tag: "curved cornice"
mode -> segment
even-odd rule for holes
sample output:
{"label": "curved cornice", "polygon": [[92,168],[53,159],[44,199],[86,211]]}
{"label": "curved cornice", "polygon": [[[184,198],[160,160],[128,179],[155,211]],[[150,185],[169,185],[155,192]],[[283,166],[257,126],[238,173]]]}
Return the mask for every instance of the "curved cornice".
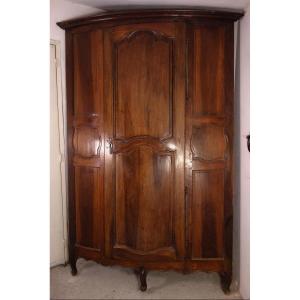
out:
{"label": "curved cornice", "polygon": [[244,11],[230,10],[202,9],[146,9],[142,10],[128,10],[114,11],[104,12],[100,14],[58,22],[57,25],[63,29],[69,29],[85,25],[91,25],[99,23],[103,23],[115,21],[128,20],[137,19],[135,20],[148,19],[161,19],[166,18],[181,19],[185,19],[185,20],[201,18],[209,19],[230,20],[235,21],[239,19],[244,15]]}

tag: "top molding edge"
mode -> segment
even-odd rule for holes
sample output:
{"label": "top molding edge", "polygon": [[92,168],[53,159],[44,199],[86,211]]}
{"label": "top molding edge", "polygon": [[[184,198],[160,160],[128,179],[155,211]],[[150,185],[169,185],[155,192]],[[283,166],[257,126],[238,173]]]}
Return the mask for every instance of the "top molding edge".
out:
{"label": "top molding edge", "polygon": [[241,18],[244,14],[244,12],[240,10],[220,10],[204,8],[202,9],[173,9],[154,9],[132,10],[108,11],[95,15],[84,17],[58,22],[57,24],[60,28],[65,29],[70,29],[81,26],[85,25],[89,25],[97,23],[113,21],[130,19],[134,18],[138,20],[150,18],[165,18],[169,17],[183,19],[192,19],[203,18],[236,21]]}

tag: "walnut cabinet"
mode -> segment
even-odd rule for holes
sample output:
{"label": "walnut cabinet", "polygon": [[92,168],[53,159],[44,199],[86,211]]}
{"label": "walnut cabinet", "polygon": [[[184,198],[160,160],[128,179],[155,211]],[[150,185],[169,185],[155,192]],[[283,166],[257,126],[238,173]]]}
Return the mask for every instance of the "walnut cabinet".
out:
{"label": "walnut cabinet", "polygon": [[233,106],[234,71],[234,22],[243,15],[239,12],[176,9],[178,10],[153,10],[106,12],[95,16],[61,22],[57,24],[66,30],[67,110],[69,228],[69,259],[73,275],[77,274],[76,261],[79,257],[94,260],[104,265],[117,264],[135,269],[140,279],[141,290],[147,289],[146,276],[148,270],[206,271],[219,272],[223,291],[228,292],[232,274],[232,218]]}

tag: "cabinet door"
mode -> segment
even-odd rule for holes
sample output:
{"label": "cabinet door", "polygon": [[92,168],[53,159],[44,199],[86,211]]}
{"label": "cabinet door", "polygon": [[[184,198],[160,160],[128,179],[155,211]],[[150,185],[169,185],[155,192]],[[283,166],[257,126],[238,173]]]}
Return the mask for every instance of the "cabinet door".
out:
{"label": "cabinet door", "polygon": [[142,261],[161,260],[176,260],[184,257],[185,248],[184,241],[184,116],[185,84],[185,33],[184,24],[176,23],[145,23],[141,24],[120,25],[107,30],[104,35],[105,81],[105,211],[106,255],[119,258]]}
{"label": "cabinet door", "polygon": [[188,256],[194,260],[222,260],[231,259],[232,236],[232,184],[231,180],[232,154],[233,91],[233,24],[224,22],[204,22],[189,26],[188,33],[189,56],[188,73],[189,86],[188,91],[189,99],[186,114],[186,182],[188,186],[188,221],[189,243]]}

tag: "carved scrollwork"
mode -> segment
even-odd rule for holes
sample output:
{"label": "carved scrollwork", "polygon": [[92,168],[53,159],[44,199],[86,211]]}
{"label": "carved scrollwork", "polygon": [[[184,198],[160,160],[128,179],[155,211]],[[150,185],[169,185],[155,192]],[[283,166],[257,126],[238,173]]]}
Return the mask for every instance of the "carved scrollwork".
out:
{"label": "carved scrollwork", "polygon": [[76,127],[74,129],[73,143],[74,149],[75,154],[83,158],[91,158],[100,154],[101,142],[101,136],[99,131],[98,128],[96,128],[85,125],[86,126],[82,126]]}
{"label": "carved scrollwork", "polygon": [[155,41],[161,40],[162,41],[169,42],[169,41],[174,39],[174,37],[172,37],[168,36],[161,32],[159,32],[155,30],[149,30],[146,29],[142,30],[138,30],[130,32],[130,33],[118,40],[116,44],[119,45],[124,42],[131,42],[132,40],[140,35],[148,34],[154,37]]}
{"label": "carved scrollwork", "polygon": [[160,140],[160,139],[147,136],[140,136],[138,137],[133,137],[125,140],[119,139],[113,139],[110,141],[111,145],[111,152],[113,153],[126,152],[133,150],[131,149],[136,149],[142,146],[150,147],[151,148],[156,152],[162,152],[171,153],[175,151],[176,151],[176,149],[175,142],[171,139]]}
{"label": "carved scrollwork", "polygon": [[207,161],[218,160],[226,160],[226,149],[228,142],[228,138],[224,131],[224,127],[219,125],[211,124],[204,124],[198,127],[193,127],[192,131],[192,135],[190,143],[191,147],[191,150],[193,154],[193,159],[198,159]]}

